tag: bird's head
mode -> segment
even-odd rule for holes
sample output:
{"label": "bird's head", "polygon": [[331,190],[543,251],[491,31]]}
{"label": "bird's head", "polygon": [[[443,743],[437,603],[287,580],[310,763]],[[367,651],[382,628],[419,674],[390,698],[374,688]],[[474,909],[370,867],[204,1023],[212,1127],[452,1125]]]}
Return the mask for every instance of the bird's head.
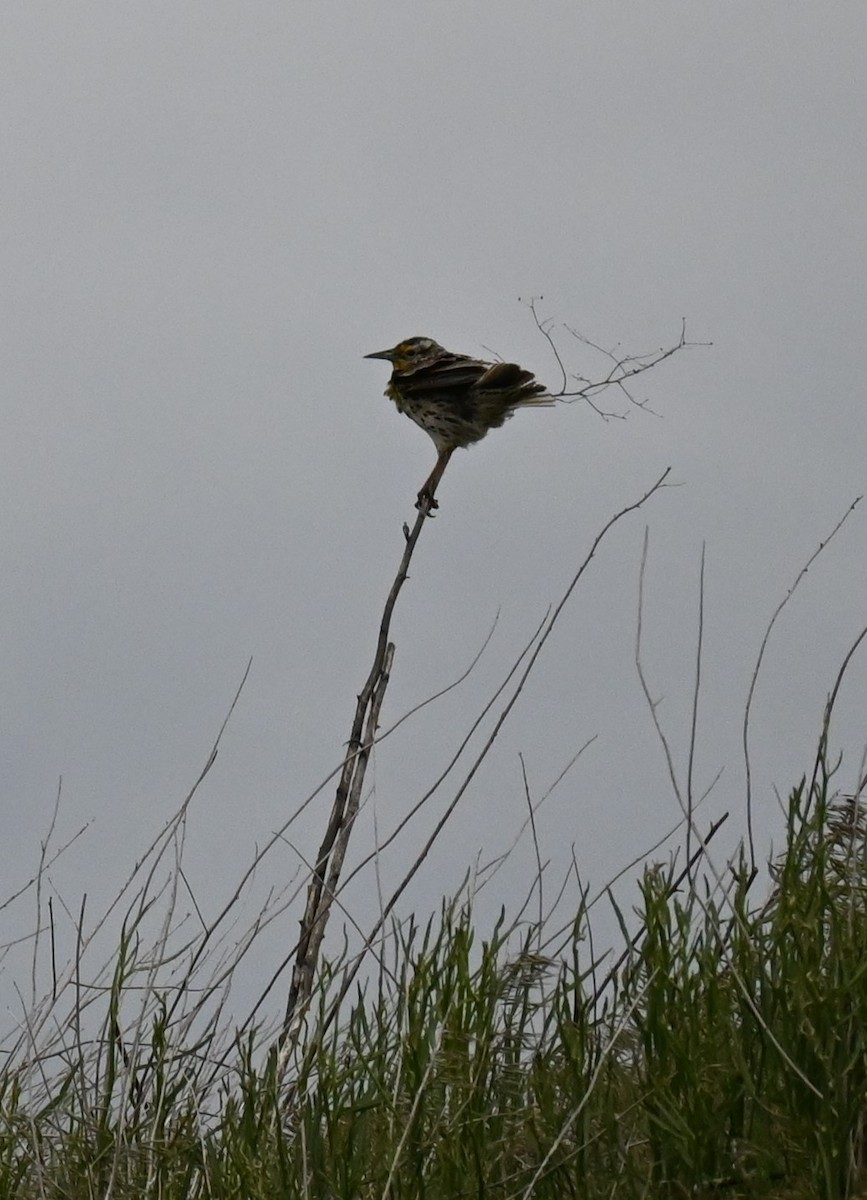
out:
{"label": "bird's head", "polygon": [[372,353],[364,356],[370,359],[381,359],[391,363],[396,371],[403,371],[410,370],[434,361],[447,352],[433,339],[425,337],[411,337],[399,343],[391,349]]}

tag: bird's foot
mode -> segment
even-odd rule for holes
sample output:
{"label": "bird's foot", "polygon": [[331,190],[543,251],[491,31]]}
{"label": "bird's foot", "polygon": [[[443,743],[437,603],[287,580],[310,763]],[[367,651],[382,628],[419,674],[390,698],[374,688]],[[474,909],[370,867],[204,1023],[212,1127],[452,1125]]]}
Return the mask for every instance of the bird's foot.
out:
{"label": "bird's foot", "polygon": [[426,516],[434,516],[434,510],[438,509],[438,501],[426,491],[423,488],[418,494],[415,507]]}

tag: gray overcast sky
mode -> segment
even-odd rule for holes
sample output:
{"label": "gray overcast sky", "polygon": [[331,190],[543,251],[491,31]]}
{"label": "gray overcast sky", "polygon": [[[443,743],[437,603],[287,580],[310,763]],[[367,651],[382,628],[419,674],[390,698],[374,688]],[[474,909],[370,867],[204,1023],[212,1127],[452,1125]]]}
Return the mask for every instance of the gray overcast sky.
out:
{"label": "gray overcast sky", "polygon": [[[587,737],[599,737],[540,813],[539,835],[554,878],[575,854],[585,876],[599,886],[679,815],[632,665],[638,570],[645,519],[652,529],[645,623],[647,668],[682,772],[687,758],[700,548],[707,542],[706,640],[696,771],[698,791],[724,766],[705,819],[731,808],[731,838],[744,831],[740,728],[749,678],[766,622],[800,567],[866,483],[867,435],[864,416],[866,11],[863,2],[425,3],[37,3],[12,1],[0,13],[3,471],[0,475],[3,895],[33,873],[60,774],[65,784],[58,839],[89,819],[93,826],[53,874],[69,906],[106,899],[196,778],[250,655],[254,666],[217,763],[191,812],[188,874],[203,912],[214,913],[253,851],[339,758],[415,493],[434,460],[433,445],[382,397],[388,370],[361,355],[422,332],[459,351],[515,358],[556,387],[557,368],[519,297],[543,296],[539,311],[601,343],[640,352],[676,340],[684,316],[691,337],[714,345],[683,353],[640,382],[655,411],[605,423],[583,405],[523,413],[451,465],[441,489],[441,515],[426,529],[396,621],[397,656],[385,723],[460,674],[501,610],[493,642],[471,678],[378,750],[358,846],[386,833],[425,790],[606,519],[670,466],[678,483],[614,532],[566,613],[486,769],[474,783],[403,911],[428,908],[476,855],[501,852],[526,815],[518,752],[538,796]],[[811,759],[823,701],[845,649],[867,618],[867,509],[857,512],[797,593],[771,643],[754,710],[756,820],[764,848],[781,832],[774,785],[785,792]],[[846,743],[845,785],[857,775],[867,696],[862,658],[842,695],[838,740]],[[387,885],[449,797],[444,792],[382,865]],[[524,844],[492,905],[522,895],[535,859]],[[605,365],[561,330],[556,336],[570,369],[592,375]],[[291,876],[299,861],[287,846],[260,869],[263,887]],[[326,793],[294,836],[309,856],[331,800]],[[28,928],[29,909],[6,911],[2,940]],[[368,881],[353,902],[372,912]]]}

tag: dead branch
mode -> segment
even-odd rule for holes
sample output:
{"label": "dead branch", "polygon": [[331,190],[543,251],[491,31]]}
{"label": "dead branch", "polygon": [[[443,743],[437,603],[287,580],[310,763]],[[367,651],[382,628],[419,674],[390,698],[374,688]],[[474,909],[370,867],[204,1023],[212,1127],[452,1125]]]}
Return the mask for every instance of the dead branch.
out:
{"label": "dead branch", "polygon": [[310,882],[297,945],[282,1029],[278,1040],[282,1065],[286,1062],[299,1035],[304,1014],[311,995],[318,957],[336,891],[349,837],[359,802],[370,752],[375,740],[378,717],[388,682],[394,647],[389,641],[390,624],[397,599],[408,576],[408,568],[422,529],[434,503],[433,490],[419,509],[412,531],[404,525],[405,544],[396,575],[389,591],[381,618],[378,638],[371,670],[358,697],[352,727],[329,821],[318,853]]}

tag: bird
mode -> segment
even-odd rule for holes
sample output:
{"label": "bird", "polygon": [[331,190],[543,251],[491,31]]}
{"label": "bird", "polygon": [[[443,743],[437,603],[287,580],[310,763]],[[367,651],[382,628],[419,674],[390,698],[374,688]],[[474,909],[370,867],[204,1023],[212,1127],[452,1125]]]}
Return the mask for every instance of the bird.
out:
{"label": "bird", "polygon": [[438,453],[436,464],[418,493],[416,507],[427,512],[438,507],[434,492],[455,449],[468,447],[482,439],[490,429],[499,427],[520,407],[553,405],[555,399],[530,371],[510,362],[491,362],[449,351],[430,337],[413,336],[400,342],[390,349],[367,354],[365,358],[389,361],[393,369],[385,394],[394,402],[399,412],[409,417],[432,438]]}

